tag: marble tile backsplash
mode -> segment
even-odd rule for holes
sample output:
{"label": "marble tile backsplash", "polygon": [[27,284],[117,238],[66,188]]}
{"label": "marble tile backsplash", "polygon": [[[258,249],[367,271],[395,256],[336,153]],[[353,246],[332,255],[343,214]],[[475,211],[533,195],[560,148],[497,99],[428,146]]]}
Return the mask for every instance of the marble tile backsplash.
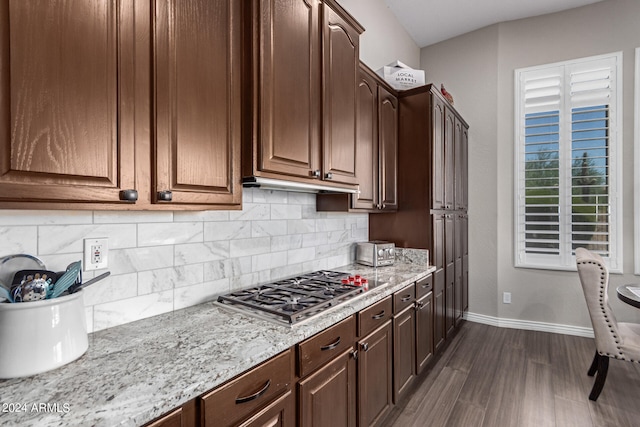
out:
{"label": "marble tile backsplash", "polygon": [[[244,188],[243,193],[243,207],[242,211],[156,212],[99,211],[38,211],[0,210],[0,256],[18,253],[26,253],[38,256],[50,270],[63,271],[69,263],[82,259],[83,239],[91,237],[108,237],[110,277],[86,289],[84,296],[89,332],[96,331],[215,299],[217,295],[259,283],[314,270],[334,268],[352,262],[355,257],[355,242],[368,240],[368,214],[316,212],[315,195],[311,194]],[[84,280],[95,274],[83,272]]]}

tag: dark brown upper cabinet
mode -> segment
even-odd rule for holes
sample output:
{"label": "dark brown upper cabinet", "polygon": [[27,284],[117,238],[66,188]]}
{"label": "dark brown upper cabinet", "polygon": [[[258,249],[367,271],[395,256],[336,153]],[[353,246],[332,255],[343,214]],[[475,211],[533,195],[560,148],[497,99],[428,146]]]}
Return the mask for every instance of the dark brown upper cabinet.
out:
{"label": "dark brown upper cabinet", "polygon": [[234,0],[156,0],[154,82],[156,130],[155,137],[155,165],[153,201],[175,204],[241,204],[240,184],[241,102],[241,3]]}
{"label": "dark brown upper cabinet", "polygon": [[398,136],[398,101],[396,96],[382,85],[378,85],[378,119],[379,141],[379,202],[376,208],[382,211],[392,211],[396,210],[398,206],[397,195],[397,158]]}
{"label": "dark brown upper cabinet", "polygon": [[240,171],[240,101],[241,17],[238,2],[231,0],[191,0],[125,1],[111,0],[36,2],[12,0],[0,4],[0,132],[0,207],[99,209],[183,209],[238,208],[241,200]]}
{"label": "dark brown upper cabinet", "polygon": [[350,184],[357,184],[356,169],[356,88],[358,76],[359,52],[359,35],[363,30],[357,27],[355,21],[342,10],[325,2],[323,6],[323,115],[323,179]]}
{"label": "dark brown upper cabinet", "polygon": [[317,211],[366,211],[372,213],[397,210],[397,155],[398,133],[398,101],[395,91],[365,65],[361,62],[357,85],[356,148],[356,171],[359,193],[351,195],[345,194],[318,194],[317,199]]}
{"label": "dark brown upper cabinet", "polygon": [[468,127],[458,118],[455,119],[455,160],[454,164],[455,174],[455,210],[466,211],[468,208]]}
{"label": "dark brown upper cabinet", "polygon": [[134,3],[109,1],[53,2],[36,2],[12,0],[0,4],[0,150],[0,198],[1,202],[36,201],[79,201],[118,202],[121,189],[135,188],[134,173],[134,149],[135,135],[134,122]]}
{"label": "dark brown upper cabinet", "polygon": [[255,176],[318,184],[352,187],[357,181],[355,169],[355,149],[356,77],[359,54],[359,35],[364,29],[334,1],[304,0],[291,0],[276,2],[269,0],[251,0],[245,18],[246,59],[245,64],[245,93],[243,177]]}

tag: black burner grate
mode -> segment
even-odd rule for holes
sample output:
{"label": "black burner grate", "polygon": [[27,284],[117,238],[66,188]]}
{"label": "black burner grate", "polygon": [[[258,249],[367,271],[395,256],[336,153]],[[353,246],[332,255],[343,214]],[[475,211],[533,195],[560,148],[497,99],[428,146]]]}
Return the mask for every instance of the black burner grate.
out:
{"label": "black burner grate", "polygon": [[338,304],[364,291],[362,287],[349,284],[343,284],[342,279],[349,278],[349,274],[332,271],[322,270],[242,290],[218,297],[219,302],[248,308],[261,313],[267,313],[288,323],[293,324]]}

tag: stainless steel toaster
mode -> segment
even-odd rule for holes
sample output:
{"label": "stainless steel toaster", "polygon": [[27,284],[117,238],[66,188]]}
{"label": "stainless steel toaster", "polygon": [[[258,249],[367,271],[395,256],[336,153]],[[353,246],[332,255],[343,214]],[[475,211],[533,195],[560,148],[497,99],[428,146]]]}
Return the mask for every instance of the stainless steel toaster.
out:
{"label": "stainless steel toaster", "polygon": [[396,244],[384,241],[371,241],[367,242],[363,242],[357,243],[356,256],[356,263],[375,267],[393,265],[395,260],[395,245]]}

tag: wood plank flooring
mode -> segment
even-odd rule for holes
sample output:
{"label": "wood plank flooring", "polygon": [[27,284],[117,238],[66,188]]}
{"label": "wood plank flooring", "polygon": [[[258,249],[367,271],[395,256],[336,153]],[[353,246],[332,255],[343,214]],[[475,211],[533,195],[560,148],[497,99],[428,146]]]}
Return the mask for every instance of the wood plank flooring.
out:
{"label": "wood plank flooring", "polygon": [[640,365],[611,359],[606,384],[597,402],[588,401],[594,378],[586,375],[596,348],[593,339],[549,333],[500,328],[469,322],[465,322],[435,364],[415,381],[410,395],[391,411],[383,425],[393,427],[547,427],[627,427],[640,427]]}

